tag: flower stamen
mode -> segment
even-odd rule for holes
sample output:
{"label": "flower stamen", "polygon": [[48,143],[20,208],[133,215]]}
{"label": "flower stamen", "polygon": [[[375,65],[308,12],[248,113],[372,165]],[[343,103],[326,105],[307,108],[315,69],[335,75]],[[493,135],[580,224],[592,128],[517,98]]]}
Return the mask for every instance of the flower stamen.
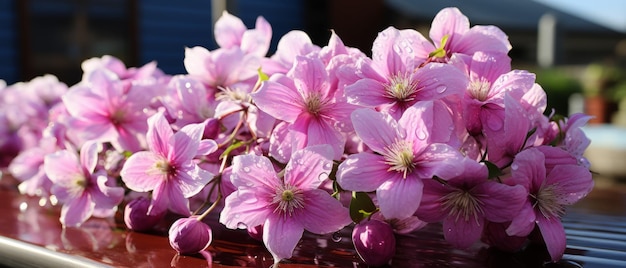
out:
{"label": "flower stamen", "polygon": [[399,74],[391,77],[388,84],[385,87],[385,97],[392,99],[399,102],[413,102],[416,98],[416,94],[418,90],[418,82],[411,79],[409,74]]}
{"label": "flower stamen", "polygon": [[395,142],[391,145],[385,148],[382,154],[384,158],[385,162],[384,163],[390,166],[388,170],[389,171],[403,172],[403,178],[406,178],[408,173],[410,173],[415,169],[416,165],[414,161],[415,156],[412,149],[412,144],[408,141],[400,140]]}
{"label": "flower stamen", "polygon": [[305,99],[305,106],[307,111],[311,114],[318,116],[324,105],[325,104],[321,97],[319,93],[310,93]]}
{"label": "flower stamen", "polygon": [[464,190],[458,189],[453,191],[442,197],[444,207],[450,211],[450,215],[455,215],[455,221],[458,221],[461,216],[464,221],[469,221],[472,216],[478,225],[479,215],[483,215],[484,213],[482,206],[484,205],[482,201],[474,196],[471,192]]}
{"label": "flower stamen", "polygon": [[536,194],[529,194],[533,200],[533,208],[538,208],[542,215],[548,219],[554,217],[561,218],[565,213],[565,207],[559,203],[559,195],[556,189],[557,184],[553,184],[549,185],[543,185]]}
{"label": "flower stamen", "polygon": [[304,200],[303,195],[301,190],[294,186],[281,184],[276,190],[276,193],[273,198],[271,204],[276,206],[273,213],[278,213],[284,215],[292,216],[295,209],[299,209],[304,207]]}
{"label": "flower stamen", "polygon": [[469,87],[469,89],[471,96],[480,101],[485,101],[487,98],[491,87],[491,83],[483,78],[478,81],[471,81]]}

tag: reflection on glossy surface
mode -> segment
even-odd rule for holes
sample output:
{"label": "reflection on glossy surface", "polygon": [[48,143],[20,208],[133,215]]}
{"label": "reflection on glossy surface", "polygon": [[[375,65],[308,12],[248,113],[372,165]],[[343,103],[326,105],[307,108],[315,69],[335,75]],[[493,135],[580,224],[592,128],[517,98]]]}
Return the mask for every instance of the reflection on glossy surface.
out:
{"label": "reflection on glossy surface", "polygon": [[[59,219],[59,207],[40,206],[38,198],[19,195],[13,187],[2,186],[0,192],[0,234],[6,237],[31,243],[56,251],[76,256],[83,256],[101,263],[121,267],[270,267],[273,263],[272,257],[260,242],[250,237],[245,230],[228,230],[216,221],[217,213],[205,220],[214,231],[214,240],[211,246],[203,252],[190,256],[179,255],[170,247],[166,235],[167,221],[152,234],[139,233],[125,230],[119,214],[115,219],[104,219],[92,218],[78,228],[62,228]],[[544,263],[547,253],[544,246],[532,243],[523,252],[511,253],[502,252],[479,243],[466,250],[454,249],[443,240],[441,225],[433,224],[413,233],[397,236],[397,252],[392,261],[394,267],[425,267],[440,266],[475,267],[626,267],[626,246],[622,243],[626,236],[625,214],[626,200],[623,192],[594,192],[569,211],[563,221],[567,232],[568,246],[564,259],[557,263]],[[366,267],[356,255],[350,239],[351,229],[346,228],[338,233],[325,235],[316,235],[305,232],[303,238],[294,251],[294,257],[281,263],[280,267]],[[166,220],[170,222],[176,219],[169,216]]]}

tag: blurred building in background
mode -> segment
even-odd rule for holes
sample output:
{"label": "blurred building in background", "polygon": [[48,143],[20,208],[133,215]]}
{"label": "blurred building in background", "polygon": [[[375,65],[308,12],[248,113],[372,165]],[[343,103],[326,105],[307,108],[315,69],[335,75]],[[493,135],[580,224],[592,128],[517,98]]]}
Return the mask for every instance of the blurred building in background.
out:
{"label": "blurred building in background", "polygon": [[[514,64],[526,66],[543,65],[584,64],[613,57],[621,41],[625,47],[626,31],[617,31],[531,0],[483,0],[465,1],[443,0],[434,1],[412,0],[298,0],[289,1],[269,0],[186,0],[182,1],[160,0],[0,0],[0,78],[9,83],[28,80],[49,72],[70,85],[81,79],[80,63],[87,58],[109,54],[120,58],[129,66],[138,66],[154,60],[168,74],[184,73],[183,61],[184,47],[201,46],[215,49],[212,25],[223,9],[241,18],[248,27],[253,27],[257,16],[263,16],[273,26],[273,50],[279,38],[292,29],[305,30],[316,44],[325,45],[330,35],[330,29],[334,29],[347,45],[356,47],[368,53],[378,32],[391,25],[401,28],[416,28],[427,37],[430,23],[437,12],[447,6],[457,6],[469,19],[472,24],[490,24],[498,26],[509,35],[513,48],[510,54]],[[539,24],[543,17],[544,23],[544,41],[539,40]],[[545,44],[542,52],[539,47]]]}

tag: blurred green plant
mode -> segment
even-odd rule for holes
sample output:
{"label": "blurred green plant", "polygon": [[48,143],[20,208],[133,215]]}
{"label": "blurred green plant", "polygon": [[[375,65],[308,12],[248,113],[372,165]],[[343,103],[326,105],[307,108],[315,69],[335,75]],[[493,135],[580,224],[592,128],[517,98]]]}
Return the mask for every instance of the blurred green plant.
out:
{"label": "blurred green plant", "polygon": [[590,97],[601,96],[605,98],[609,101],[617,103],[626,97],[626,69],[612,64],[604,64],[594,63],[587,66],[581,78],[583,89],[585,96]]}
{"label": "blurred green plant", "polygon": [[577,93],[582,93],[582,86],[580,82],[576,77],[575,73],[567,69],[559,67],[552,68],[545,68],[534,70],[536,77],[536,82],[541,85],[546,92],[548,105],[546,112],[547,114],[551,113],[553,108],[557,114],[568,115],[569,107],[569,99],[572,94]]}

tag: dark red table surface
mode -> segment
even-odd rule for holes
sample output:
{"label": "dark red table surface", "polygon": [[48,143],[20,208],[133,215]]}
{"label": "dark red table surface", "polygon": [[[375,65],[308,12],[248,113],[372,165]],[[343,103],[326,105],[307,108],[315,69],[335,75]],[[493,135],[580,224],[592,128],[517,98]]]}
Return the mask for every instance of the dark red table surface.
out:
{"label": "dark red table surface", "polygon": [[[213,228],[214,242],[204,253],[191,256],[179,256],[170,246],[166,237],[167,223],[158,227],[159,231],[149,234],[133,232],[125,229],[119,216],[114,219],[104,219],[92,218],[79,228],[63,228],[58,220],[60,207],[40,206],[40,198],[19,195],[12,183],[3,178],[0,184],[0,249],[4,246],[4,260],[0,257],[0,266],[30,265],[29,260],[42,262],[50,252],[60,255],[68,260],[77,260],[79,264],[67,264],[71,266],[86,265],[124,267],[270,267],[274,260],[261,243],[249,237],[245,231],[227,229],[217,222],[216,216],[205,221]],[[454,249],[443,240],[441,225],[433,224],[407,235],[397,236],[397,253],[392,261],[393,267],[626,267],[626,186],[617,186],[608,188],[596,188],[586,198],[569,208],[563,220],[567,236],[567,248],[563,259],[558,263],[545,264],[543,260],[547,254],[544,247],[533,245],[518,253],[507,253],[491,249],[480,243],[467,250]],[[294,257],[281,263],[280,267],[366,267],[355,254],[350,238],[351,228],[346,228],[339,233],[323,236],[306,233],[294,252]],[[35,253],[29,252],[12,244],[13,242],[31,246]],[[15,249],[8,253],[7,249]],[[11,259],[19,259],[18,263]]]}

